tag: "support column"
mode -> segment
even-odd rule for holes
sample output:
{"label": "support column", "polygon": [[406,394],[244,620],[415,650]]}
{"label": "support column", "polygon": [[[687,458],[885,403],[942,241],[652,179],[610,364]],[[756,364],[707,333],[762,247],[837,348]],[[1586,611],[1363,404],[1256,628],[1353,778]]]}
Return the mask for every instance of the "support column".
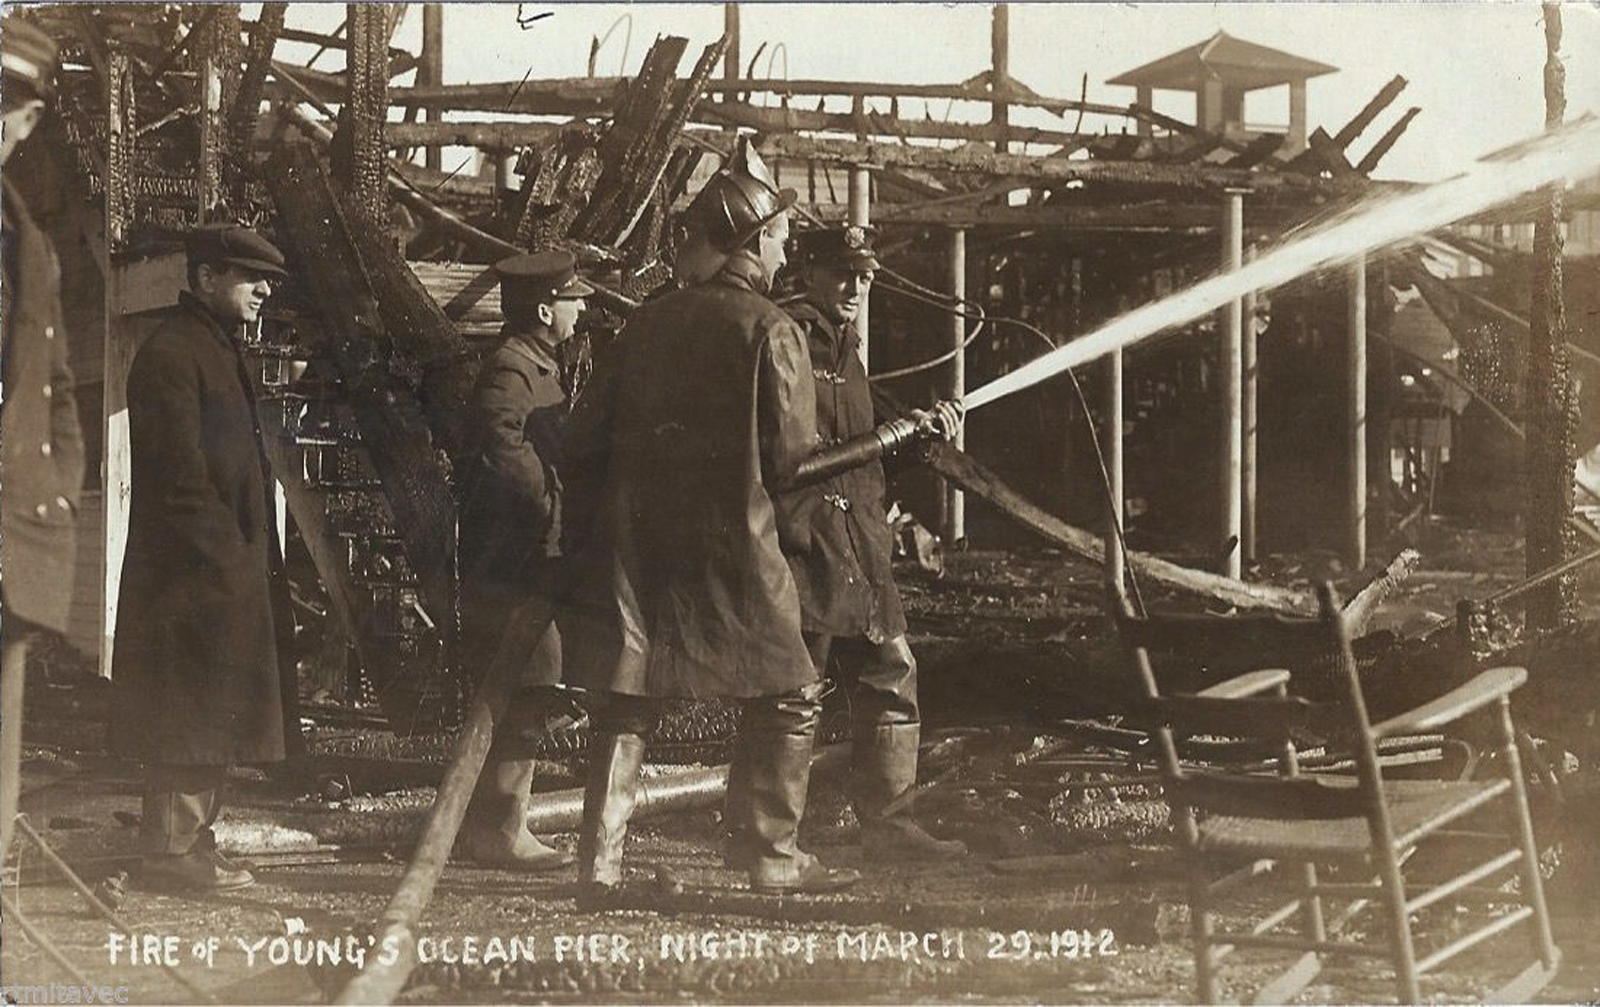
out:
{"label": "support column", "polygon": [[[1257,464],[1257,414],[1258,373],[1257,290],[1251,289],[1243,297],[1241,416],[1242,425],[1241,462],[1241,533],[1240,550],[1243,563],[1253,563],[1258,559],[1256,530],[1258,469]],[[1256,259],[1256,246],[1252,243],[1244,249],[1244,263],[1249,264]]]}
{"label": "support column", "polygon": [[[1010,87],[1009,66],[1009,5],[1003,1],[993,4],[991,28],[991,89],[996,92],[1002,92]],[[992,104],[991,123],[1000,130],[1009,126],[1009,104],[1003,100],[994,100]],[[1008,142],[1002,137],[997,137],[994,142],[995,151],[1003,154],[1008,152]]]}
{"label": "support column", "polygon": [[[954,229],[949,234],[947,261],[948,288],[960,307],[965,307],[966,291],[966,232],[961,229]],[[960,490],[946,484],[943,535],[946,545],[953,545],[965,539],[964,508],[964,495]],[[952,400],[961,400],[965,394],[965,351],[956,353],[951,362],[949,371],[950,379],[946,397]],[[965,341],[966,319],[951,315],[950,336],[953,346],[958,347]],[[959,448],[965,448],[965,435],[963,430],[954,443]]]}
{"label": "support column", "polygon": [[[862,167],[850,167],[848,188],[848,224],[865,227],[870,224],[870,199],[871,179],[869,169]],[[856,323],[859,339],[859,353],[864,369],[870,373],[869,354],[869,322],[870,295],[862,301]]]}
{"label": "support column", "polygon": [[[423,7],[421,56],[416,77],[418,86],[437,86],[443,84],[443,5],[439,3],[424,3]],[[442,170],[442,147],[431,145],[425,148],[425,162],[427,167],[434,170]],[[442,110],[423,109],[424,121],[433,122],[442,121],[443,114]]]}
{"label": "support column", "polygon": [[1367,486],[1366,437],[1367,392],[1366,301],[1366,259],[1361,254],[1349,265],[1347,280],[1347,450],[1347,529],[1345,551],[1353,570],[1364,567],[1366,559],[1366,508]]}
{"label": "support column", "polygon": [[1118,533],[1124,519],[1123,418],[1123,350],[1115,349],[1107,356],[1105,422],[1101,436],[1103,453],[1108,479],[1107,517],[1104,547],[1107,583],[1119,586],[1123,583],[1125,562],[1121,538]]}
{"label": "support column", "polygon": [[[723,76],[725,80],[737,80],[741,72],[740,13],[738,3],[728,2],[724,5],[724,35],[727,40],[723,60]],[[737,97],[729,92],[722,96],[722,101],[734,101]]]}
{"label": "support column", "polygon": [[[1219,545],[1225,551],[1219,572],[1236,579],[1241,575],[1242,499],[1242,404],[1243,306],[1240,297],[1228,302],[1221,315],[1221,343],[1219,361],[1221,406],[1220,483],[1221,496]],[[1222,271],[1237,272],[1242,264],[1243,190],[1228,190],[1222,224]]]}

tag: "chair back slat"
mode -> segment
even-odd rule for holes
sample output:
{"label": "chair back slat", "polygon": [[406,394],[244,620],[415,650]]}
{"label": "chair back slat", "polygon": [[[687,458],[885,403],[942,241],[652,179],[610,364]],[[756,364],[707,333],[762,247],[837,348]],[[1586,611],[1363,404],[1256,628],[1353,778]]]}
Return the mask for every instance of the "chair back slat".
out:
{"label": "chair back slat", "polygon": [[1277,777],[1190,773],[1173,787],[1175,797],[1193,807],[1206,809],[1207,813],[1278,819],[1332,819],[1365,815],[1367,800],[1361,787],[1348,779],[1337,781],[1311,776]]}
{"label": "chair back slat", "polygon": [[1199,735],[1218,735],[1229,737],[1292,739],[1310,732],[1322,733],[1337,723],[1338,710],[1295,696],[1283,697],[1263,696],[1231,699],[1179,694],[1149,699],[1144,709],[1180,737]]}

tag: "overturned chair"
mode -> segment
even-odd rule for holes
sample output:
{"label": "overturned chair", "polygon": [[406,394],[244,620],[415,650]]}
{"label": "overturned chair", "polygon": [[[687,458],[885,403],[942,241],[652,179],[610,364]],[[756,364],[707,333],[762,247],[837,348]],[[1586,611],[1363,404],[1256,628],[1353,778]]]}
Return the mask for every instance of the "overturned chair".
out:
{"label": "overturned chair", "polygon": [[[1343,618],[1331,584],[1321,584],[1318,617],[1136,615],[1125,593],[1114,588],[1111,601],[1124,651],[1145,703],[1145,718],[1156,734],[1163,781],[1181,848],[1187,853],[1197,1001],[1217,1003],[1219,963],[1235,949],[1260,948],[1304,953],[1256,993],[1256,1002],[1283,1002],[1316,978],[1326,954],[1388,958],[1401,1003],[1420,1001],[1419,976],[1486,940],[1525,923],[1532,960],[1490,998],[1523,1002],[1552,979],[1560,960],[1548,919],[1508,696],[1527,678],[1524,668],[1494,668],[1418,708],[1371,724]],[[1503,778],[1457,781],[1384,779],[1379,767],[1379,740],[1430,732],[1491,705],[1496,708]],[[1152,653],[1216,652],[1229,640],[1275,654],[1303,654],[1307,666],[1331,663],[1349,691],[1342,702],[1315,703],[1290,694],[1290,669],[1263,667],[1189,693],[1163,693],[1152,665]],[[1495,840],[1501,851],[1438,885],[1408,891],[1404,868],[1424,838],[1448,836]],[[1197,735],[1269,740],[1278,749],[1277,774],[1221,772],[1180,762],[1180,744]],[[1237,933],[1214,930],[1213,907],[1281,866],[1290,867],[1295,898]],[[1450,898],[1506,910],[1470,932],[1422,954],[1414,945],[1411,914]],[[1354,775],[1303,773],[1297,758],[1297,740],[1327,738],[1353,756]],[[1378,911],[1386,924],[1388,945],[1336,939],[1342,928],[1366,910]],[[1498,801],[1503,805],[1505,832],[1489,834],[1446,827]],[[1520,883],[1515,893],[1494,887],[1514,871]],[[1338,867],[1339,882],[1319,879],[1318,868]]]}

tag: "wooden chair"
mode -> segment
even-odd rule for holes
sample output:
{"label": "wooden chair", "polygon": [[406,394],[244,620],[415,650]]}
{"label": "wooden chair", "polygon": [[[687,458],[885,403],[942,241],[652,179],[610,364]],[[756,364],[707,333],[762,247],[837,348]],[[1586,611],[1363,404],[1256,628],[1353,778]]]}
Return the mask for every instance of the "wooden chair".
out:
{"label": "wooden chair", "polygon": [[[1120,588],[1112,591],[1112,605],[1122,644],[1147,706],[1143,717],[1156,734],[1164,786],[1181,846],[1190,856],[1189,894],[1198,1002],[1215,1003],[1219,963],[1237,947],[1305,952],[1257,993],[1256,1002],[1284,1002],[1319,974],[1324,955],[1347,954],[1390,959],[1401,1003],[1419,1002],[1419,976],[1479,943],[1520,924],[1529,924],[1533,961],[1495,994],[1496,999],[1522,1002],[1550,981],[1560,961],[1548,921],[1508,695],[1527,679],[1524,668],[1491,669],[1429,703],[1371,724],[1343,619],[1332,586],[1321,584],[1318,617],[1236,616],[1137,616]],[[1267,650],[1335,662],[1349,688],[1344,701],[1318,704],[1289,694],[1289,669],[1252,670],[1190,693],[1162,693],[1150,654],[1214,649],[1230,639],[1273,642]],[[1381,738],[1430,733],[1476,710],[1497,706],[1503,778],[1454,782],[1383,779],[1376,748]],[[1428,890],[1407,890],[1403,867],[1425,837],[1449,834],[1497,841],[1500,852]],[[1192,736],[1270,739],[1279,747],[1278,775],[1223,772],[1180,763],[1179,743]],[[1219,898],[1287,864],[1298,896],[1237,933],[1214,930],[1213,907]],[[1452,896],[1463,902],[1514,907],[1469,933],[1422,955],[1414,946],[1411,915]],[[1354,777],[1302,773],[1297,761],[1296,741],[1311,736],[1335,739],[1354,753]],[[1380,909],[1387,922],[1387,948],[1333,938],[1366,908]],[[1469,832],[1445,826],[1498,800],[1504,803],[1506,832]],[[1320,881],[1317,867],[1331,865],[1362,881]],[[1516,894],[1493,887],[1514,869],[1521,881]],[[1336,901],[1346,903],[1337,915],[1328,914]],[[1299,917],[1293,932],[1279,930]]]}

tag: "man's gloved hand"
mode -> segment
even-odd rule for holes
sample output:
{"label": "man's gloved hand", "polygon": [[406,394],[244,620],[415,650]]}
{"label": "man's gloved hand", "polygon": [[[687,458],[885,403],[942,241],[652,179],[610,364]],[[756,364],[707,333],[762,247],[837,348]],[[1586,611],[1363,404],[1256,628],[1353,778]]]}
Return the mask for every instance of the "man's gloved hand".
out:
{"label": "man's gloved hand", "polygon": [[936,403],[930,410],[912,410],[910,416],[916,422],[919,436],[928,440],[941,439],[947,442],[953,442],[960,432],[964,418],[964,404],[958,400],[947,400]]}

